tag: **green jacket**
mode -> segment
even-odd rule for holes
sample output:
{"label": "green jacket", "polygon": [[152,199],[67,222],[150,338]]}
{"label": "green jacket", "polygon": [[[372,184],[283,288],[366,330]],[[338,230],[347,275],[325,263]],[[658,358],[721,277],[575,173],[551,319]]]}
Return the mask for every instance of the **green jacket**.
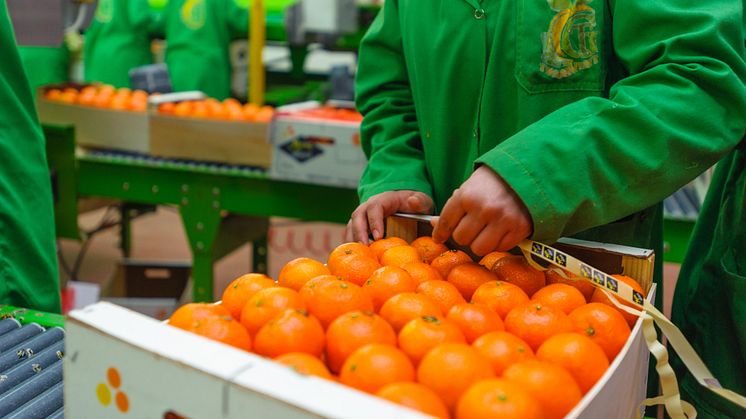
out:
{"label": "green jacket", "polygon": [[166,59],[174,91],[199,90],[214,98],[222,100],[230,96],[231,76],[231,67],[229,53],[229,46],[232,39],[248,37],[248,2],[240,0],[170,0],[167,8],[165,29],[167,42]]}
{"label": "green jacket", "polygon": [[[673,302],[672,319],[682,331],[722,386],[746,396],[746,139],[738,148],[719,163],[713,178],[707,197],[690,242],[690,246],[677,283]],[[720,397],[701,387],[673,354],[672,363],[678,376],[683,398],[697,405],[699,417],[710,418],[746,418],[746,410],[724,401]]]}
{"label": "green jacket", "polygon": [[151,49],[151,36],[159,31],[162,15],[157,1],[152,0],[99,0],[94,19],[85,33],[84,54],[85,80],[101,82],[120,87],[130,87],[128,72],[133,68],[150,64],[154,61]]}
{"label": "green jacket", "polygon": [[17,51],[5,1],[0,3],[0,48],[4,57],[0,60],[0,151],[2,158],[0,173],[0,304],[8,304],[50,312],[60,312],[60,294],[56,258],[51,183],[45,155],[44,140],[35,110],[32,94]]}
{"label": "green jacket", "polygon": [[[518,0],[514,1],[472,0],[388,0],[362,41],[357,72],[357,108],[364,114],[360,141],[369,160],[358,187],[361,201],[384,191],[402,189],[421,191],[433,197],[438,212],[455,189],[470,176],[476,164],[487,164],[507,181],[526,204],[534,222],[533,239],[550,243],[563,236],[656,249],[656,279],[660,286],[662,253],[662,214],[660,201],[716,162],[740,141],[746,129],[746,68],[742,38],[742,2],[738,0]],[[656,303],[660,308],[663,291],[659,288]]]}

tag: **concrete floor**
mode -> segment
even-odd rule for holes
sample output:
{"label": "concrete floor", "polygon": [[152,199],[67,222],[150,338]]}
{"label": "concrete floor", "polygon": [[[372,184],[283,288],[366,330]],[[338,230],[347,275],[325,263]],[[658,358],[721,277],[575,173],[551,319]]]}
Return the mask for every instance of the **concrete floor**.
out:
{"label": "concrete floor", "polygon": [[[335,246],[343,241],[343,226],[326,223],[301,223],[283,219],[273,219],[270,240],[269,275],[275,278],[282,266],[288,261],[301,256],[311,257],[325,262],[326,256]],[[160,206],[156,212],[139,217],[132,223],[132,258],[150,261],[190,261],[191,255],[178,212],[172,208]],[[79,280],[96,283],[105,289],[114,277],[121,254],[119,247],[119,228],[114,227],[97,234],[92,240],[79,272]],[[214,295],[218,298],[227,284],[233,279],[250,271],[251,250],[249,245],[244,245],[215,264]],[[670,313],[670,304],[679,268],[678,264],[665,264],[664,279],[664,301],[666,314]],[[81,248],[80,243],[72,240],[60,240],[61,254],[71,266]],[[99,224],[106,210],[100,209],[80,215],[80,227],[89,230]],[[67,279],[66,273],[61,269],[61,278]]]}

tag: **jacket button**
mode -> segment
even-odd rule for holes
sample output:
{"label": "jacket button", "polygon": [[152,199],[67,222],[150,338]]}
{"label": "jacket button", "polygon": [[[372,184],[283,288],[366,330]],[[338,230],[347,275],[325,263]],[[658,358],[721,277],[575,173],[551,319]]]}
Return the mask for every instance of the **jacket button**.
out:
{"label": "jacket button", "polygon": [[475,19],[480,20],[484,18],[485,13],[484,9],[479,8],[474,10],[474,15]]}

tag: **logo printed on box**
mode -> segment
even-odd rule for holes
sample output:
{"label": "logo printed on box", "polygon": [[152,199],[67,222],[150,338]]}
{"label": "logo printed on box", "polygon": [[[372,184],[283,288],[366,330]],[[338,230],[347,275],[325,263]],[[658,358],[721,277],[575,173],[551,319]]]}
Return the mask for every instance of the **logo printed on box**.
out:
{"label": "logo printed on box", "polygon": [[592,279],[595,283],[600,285],[604,285],[605,282],[603,273],[595,270],[593,270],[593,275]]}
{"label": "logo printed on box", "polygon": [[104,406],[108,406],[112,402],[111,386],[116,392],[114,398],[117,409],[122,413],[127,413],[129,410],[129,400],[125,392],[118,389],[121,387],[121,378],[118,370],[114,367],[110,367],[107,371],[107,383],[101,382],[96,386],[96,395],[100,403]]}
{"label": "logo printed on box", "polygon": [[556,263],[564,267],[568,266],[567,265],[567,257],[566,255],[559,252],[557,252],[556,255],[556,260],[555,258]]}
{"label": "logo printed on box", "polygon": [[606,288],[607,288],[615,292],[618,292],[618,284],[617,280],[607,275],[606,280]]}
{"label": "logo printed on box", "polygon": [[313,142],[307,140],[306,138],[299,136],[281,145],[280,148],[282,150],[294,159],[300,163],[304,163],[324,153],[322,149]]}

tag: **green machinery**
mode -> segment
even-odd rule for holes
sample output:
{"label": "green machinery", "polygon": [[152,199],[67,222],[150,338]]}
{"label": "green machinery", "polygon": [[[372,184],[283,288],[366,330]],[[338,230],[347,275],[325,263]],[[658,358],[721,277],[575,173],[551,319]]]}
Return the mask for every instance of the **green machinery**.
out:
{"label": "green machinery", "polygon": [[[211,164],[181,162],[137,156],[91,152],[75,156],[73,128],[45,126],[49,161],[55,182],[55,205],[58,236],[77,239],[77,197],[105,197],[132,203],[175,206],[179,210],[193,256],[192,278],[194,282],[193,293],[194,301],[213,301],[213,262],[246,242],[253,242],[253,262],[255,272],[266,272],[268,216],[278,216],[312,221],[346,222],[357,204],[357,195],[355,190],[271,180],[265,173],[247,169]],[[123,214],[123,251],[127,254],[129,249],[128,218]]]}

